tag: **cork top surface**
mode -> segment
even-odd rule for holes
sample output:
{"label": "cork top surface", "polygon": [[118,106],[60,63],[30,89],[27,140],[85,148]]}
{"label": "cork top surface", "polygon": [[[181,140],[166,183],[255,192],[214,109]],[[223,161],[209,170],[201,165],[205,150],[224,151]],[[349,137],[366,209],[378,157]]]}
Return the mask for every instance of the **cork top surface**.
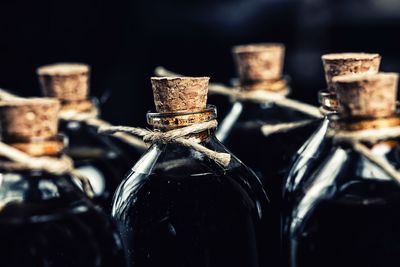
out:
{"label": "cork top surface", "polygon": [[181,76],[177,77],[170,76],[166,77],[151,77],[151,81],[182,81],[199,80],[207,80],[207,81],[211,78],[206,76],[200,77]]}
{"label": "cork top surface", "polygon": [[333,80],[337,97],[339,114],[343,117],[372,117],[376,118],[381,117],[389,117],[394,115],[396,111],[397,88],[399,75],[396,73],[365,73],[361,74],[350,74],[334,77]]}
{"label": "cork top surface", "polygon": [[281,79],[282,77],[285,49],[284,44],[274,43],[265,43],[263,44],[254,44],[235,46],[232,50],[239,77],[242,85],[262,81],[275,81]]}
{"label": "cork top surface", "polygon": [[84,101],[88,99],[90,87],[90,69],[88,65],[75,63],[59,63],[45,66],[38,68],[37,72],[39,77],[39,83],[40,83],[43,95],[47,97],[53,97],[61,100],[65,102],[72,101]]}
{"label": "cork top surface", "polygon": [[46,65],[38,68],[37,70],[37,74],[40,75],[68,75],[80,73],[87,72],[91,69],[88,65],[81,63],[56,63],[54,64]]}
{"label": "cork top surface", "polygon": [[206,109],[209,77],[152,77],[151,81],[153,92],[155,105],[157,112],[163,113],[186,112],[196,112]]}
{"label": "cork top surface", "polygon": [[24,99],[20,99],[4,100],[0,101],[0,122],[1,136],[3,140],[12,140],[25,141],[33,139],[46,139],[55,136],[58,132],[58,115],[60,108],[60,104],[58,100],[49,98],[28,98]]}
{"label": "cork top surface", "polygon": [[273,51],[277,49],[284,49],[285,47],[283,44],[279,43],[261,43],[257,44],[251,44],[234,46],[232,50],[234,54],[235,53],[250,53],[268,51]]}
{"label": "cork top surface", "polygon": [[334,53],[326,54],[321,57],[324,60],[367,60],[365,59],[369,60],[380,57],[380,55],[376,53],[362,53],[349,52],[345,53]]}
{"label": "cork top surface", "polygon": [[325,75],[326,80],[329,91],[334,91],[334,86],[332,81],[333,77],[338,76],[349,74],[366,73],[377,73],[379,70],[381,59],[381,55],[374,53],[375,54],[365,53],[333,53],[331,54],[326,54],[321,57],[322,59]]}

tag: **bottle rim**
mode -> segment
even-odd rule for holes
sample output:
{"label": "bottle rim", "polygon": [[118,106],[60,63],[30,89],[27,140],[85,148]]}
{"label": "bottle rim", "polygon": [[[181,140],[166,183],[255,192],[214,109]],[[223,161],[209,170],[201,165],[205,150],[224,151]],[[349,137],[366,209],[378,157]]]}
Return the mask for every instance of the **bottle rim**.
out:
{"label": "bottle rim", "polygon": [[161,113],[151,110],[147,112],[147,123],[152,126],[158,128],[175,128],[187,126],[197,123],[205,122],[213,120],[217,118],[217,109],[215,105],[208,104],[205,109],[200,111],[188,112],[188,111],[168,113]]}

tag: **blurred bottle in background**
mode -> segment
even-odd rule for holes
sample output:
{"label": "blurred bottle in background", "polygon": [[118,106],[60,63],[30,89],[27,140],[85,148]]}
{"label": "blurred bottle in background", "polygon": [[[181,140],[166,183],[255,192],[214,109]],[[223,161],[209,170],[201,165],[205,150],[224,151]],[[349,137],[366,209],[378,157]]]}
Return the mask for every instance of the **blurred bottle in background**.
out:
{"label": "blurred bottle in background", "polygon": [[[115,190],[124,174],[128,172],[131,166],[140,157],[140,151],[135,151],[130,148],[124,150],[120,142],[108,136],[98,134],[97,129],[85,123],[85,120],[60,120],[60,131],[66,135],[68,139],[68,147],[66,151],[67,155],[73,158],[76,168],[85,175],[87,176],[94,190],[95,196],[94,201],[103,207],[106,211],[110,211],[112,198]],[[99,114],[99,108],[94,100],[89,99],[90,69],[88,65],[83,64],[61,63],[51,65],[41,66],[37,71],[43,95],[50,97],[55,97],[61,101],[61,112],[71,112],[75,114],[82,114],[96,118]]]}

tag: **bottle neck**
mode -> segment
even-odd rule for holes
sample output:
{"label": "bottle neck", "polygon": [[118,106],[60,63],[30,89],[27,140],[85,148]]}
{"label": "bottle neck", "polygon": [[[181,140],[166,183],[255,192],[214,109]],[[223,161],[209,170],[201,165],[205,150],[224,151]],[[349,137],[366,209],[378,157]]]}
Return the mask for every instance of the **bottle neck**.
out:
{"label": "bottle neck", "polygon": [[[206,109],[196,112],[187,112],[165,113],[156,113],[150,112],[147,114],[147,118],[148,124],[152,126],[155,131],[165,132],[189,126],[214,120],[217,118],[216,110],[215,106],[208,105]],[[193,133],[186,136],[189,138],[195,138],[203,141],[214,135],[215,129],[211,128],[212,129],[207,129],[198,133]]]}
{"label": "bottle neck", "polygon": [[272,80],[268,80],[240,81],[238,85],[244,91],[266,91],[272,93],[277,93],[285,95],[287,95],[290,93],[285,79],[281,78],[281,79]]}
{"label": "bottle neck", "polygon": [[91,100],[87,99],[83,100],[75,101],[62,100],[61,103],[61,112],[66,111],[73,111],[82,113],[91,111],[93,109],[94,105],[94,104]]}
{"label": "bottle neck", "polygon": [[378,118],[342,118],[336,117],[330,121],[330,128],[337,130],[350,131],[358,131],[362,130],[375,129],[388,128],[395,127],[400,125],[400,116],[394,115],[390,117]]}
{"label": "bottle neck", "polygon": [[7,139],[3,141],[8,145],[17,149],[33,157],[57,157],[61,155],[65,146],[65,139],[63,135],[58,135],[53,137],[42,139],[18,140]]}
{"label": "bottle neck", "polygon": [[318,92],[318,100],[320,104],[322,110],[326,115],[333,114],[337,113],[338,107],[337,98],[335,93],[331,91],[323,90],[322,90]]}

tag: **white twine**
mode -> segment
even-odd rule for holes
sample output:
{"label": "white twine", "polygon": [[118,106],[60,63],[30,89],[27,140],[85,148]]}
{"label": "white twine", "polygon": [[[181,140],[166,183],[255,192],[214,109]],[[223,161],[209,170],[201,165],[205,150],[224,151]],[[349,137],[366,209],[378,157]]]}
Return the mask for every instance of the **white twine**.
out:
{"label": "white twine", "polygon": [[304,120],[300,121],[285,123],[280,123],[271,125],[269,124],[263,125],[261,128],[261,130],[264,136],[268,136],[272,134],[275,134],[281,132],[285,132],[304,126],[313,122],[315,120]]}
{"label": "white twine", "polygon": [[21,97],[15,95],[10,93],[3,89],[0,89],[0,100],[8,100],[21,99]]}
{"label": "white twine", "polygon": [[335,142],[342,142],[350,144],[354,150],[361,154],[376,165],[388,175],[400,184],[400,172],[393,167],[385,158],[376,155],[366,146],[360,142],[368,142],[373,143],[382,140],[394,138],[398,138],[400,135],[400,126],[395,127],[375,129],[371,129],[355,131],[329,130],[326,136],[332,137]]}
{"label": "white twine", "polygon": [[89,181],[89,180],[78,171],[74,169],[72,159],[64,155],[60,158],[48,157],[33,157],[17,149],[2,142],[0,142],[0,156],[5,158],[9,160],[0,160],[0,168],[10,171],[33,170],[41,170],[51,174],[57,175],[69,174],[78,179],[82,185],[84,191],[91,199],[94,195],[93,189]]}
{"label": "white twine", "polygon": [[200,123],[195,124],[181,128],[172,130],[165,132],[158,132],[140,128],[133,127],[119,126],[100,127],[99,130],[100,133],[114,134],[121,132],[132,134],[143,137],[143,141],[147,143],[177,143],[187,147],[193,148],[193,149],[202,153],[219,164],[225,167],[229,165],[231,157],[230,153],[225,153],[217,152],[207,148],[200,144],[198,139],[194,138],[188,138],[187,136],[194,133],[198,133],[203,131],[217,127],[217,120],[213,120],[208,122]]}
{"label": "white twine", "polygon": [[[304,120],[302,121],[293,122],[285,123],[280,123],[272,125],[267,124],[262,126],[261,130],[264,136],[269,136],[269,135],[281,132],[285,132],[296,129],[310,123],[314,122],[314,120]],[[331,111],[326,109],[320,106],[319,110],[322,115],[323,116],[327,116],[335,113],[335,111]]]}
{"label": "white twine", "polygon": [[[209,92],[217,94],[225,95],[237,100],[246,100],[253,101],[259,103],[273,103],[279,106],[289,108],[316,118],[323,118],[318,108],[308,104],[303,103],[299,101],[287,98],[285,94],[280,93],[274,92],[276,93],[257,90],[258,91],[244,91],[237,87],[228,87],[222,84],[210,83],[209,86]],[[160,66],[155,69],[155,74],[158,76],[174,76],[181,77],[182,75],[172,72]]]}
{"label": "white twine", "polygon": [[[112,127],[113,125],[105,121],[98,118],[99,111],[95,108],[92,108],[92,110],[87,112],[78,112],[73,110],[63,111],[59,113],[60,119],[68,121],[76,121],[83,122],[97,129],[104,127]],[[146,144],[140,139],[134,136],[127,134],[123,132],[119,132],[114,135],[115,137],[128,144],[143,151],[148,148]]]}

